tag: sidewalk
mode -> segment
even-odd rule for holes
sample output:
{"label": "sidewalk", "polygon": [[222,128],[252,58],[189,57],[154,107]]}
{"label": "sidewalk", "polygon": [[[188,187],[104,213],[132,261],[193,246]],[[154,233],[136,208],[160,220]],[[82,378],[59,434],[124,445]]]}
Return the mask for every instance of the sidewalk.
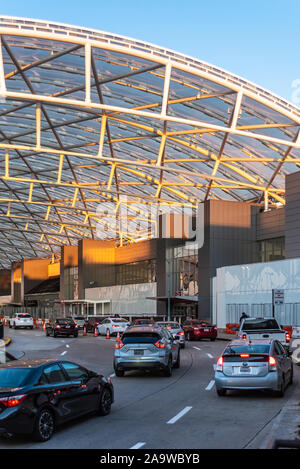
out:
{"label": "sidewalk", "polygon": [[294,391],[291,397],[277,414],[272,419],[255,437],[244,449],[270,449],[272,444],[276,440],[300,440],[300,388],[299,383],[295,381],[294,385]]}

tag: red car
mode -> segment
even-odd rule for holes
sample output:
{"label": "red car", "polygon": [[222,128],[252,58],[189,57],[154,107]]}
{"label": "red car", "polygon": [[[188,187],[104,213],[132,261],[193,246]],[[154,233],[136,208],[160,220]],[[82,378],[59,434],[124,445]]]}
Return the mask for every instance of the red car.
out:
{"label": "red car", "polygon": [[183,329],[185,334],[186,340],[198,339],[198,340],[206,338],[212,341],[216,340],[217,334],[217,328],[213,325],[208,322],[197,319],[190,320],[186,320],[183,324]]}

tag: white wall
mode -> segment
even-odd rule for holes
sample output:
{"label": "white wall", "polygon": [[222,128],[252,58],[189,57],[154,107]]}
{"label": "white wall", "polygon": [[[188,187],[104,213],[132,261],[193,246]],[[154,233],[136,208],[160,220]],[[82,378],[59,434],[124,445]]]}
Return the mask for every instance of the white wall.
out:
{"label": "white wall", "polygon": [[300,258],[295,259],[276,261],[265,263],[230,266],[217,269],[217,275],[214,284],[213,307],[217,324],[219,328],[224,328],[227,322],[235,322],[243,311],[252,316],[260,315],[269,316],[272,314],[272,289],[283,289],[285,294],[285,304],[281,306],[276,306],[275,315],[282,324],[300,325]]}
{"label": "white wall", "polygon": [[85,289],[85,299],[95,301],[110,301],[110,314],[131,315],[148,315],[153,316],[157,314],[156,301],[147,299],[147,297],[157,297],[157,283],[144,283],[142,284],[119,285],[117,286],[103,287],[91,288]]}

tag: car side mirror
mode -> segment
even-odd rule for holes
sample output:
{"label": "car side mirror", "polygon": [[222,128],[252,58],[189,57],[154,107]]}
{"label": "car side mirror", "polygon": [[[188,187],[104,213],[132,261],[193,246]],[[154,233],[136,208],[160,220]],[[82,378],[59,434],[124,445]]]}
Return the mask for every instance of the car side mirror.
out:
{"label": "car side mirror", "polygon": [[293,350],[288,349],[287,352],[287,356],[289,356],[289,357],[293,355]]}

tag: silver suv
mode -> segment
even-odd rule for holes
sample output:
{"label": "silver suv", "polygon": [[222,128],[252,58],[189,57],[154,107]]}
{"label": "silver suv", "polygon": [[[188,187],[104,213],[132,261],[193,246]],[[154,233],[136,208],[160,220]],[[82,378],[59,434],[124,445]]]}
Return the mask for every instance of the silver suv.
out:
{"label": "silver suv", "polygon": [[172,334],[164,328],[153,326],[130,326],[123,334],[121,340],[115,345],[114,364],[115,376],[120,377],[124,376],[124,372],[128,370],[141,369],[159,369],[163,370],[165,376],[171,376],[173,367],[180,368],[180,352],[179,337],[173,338]]}

